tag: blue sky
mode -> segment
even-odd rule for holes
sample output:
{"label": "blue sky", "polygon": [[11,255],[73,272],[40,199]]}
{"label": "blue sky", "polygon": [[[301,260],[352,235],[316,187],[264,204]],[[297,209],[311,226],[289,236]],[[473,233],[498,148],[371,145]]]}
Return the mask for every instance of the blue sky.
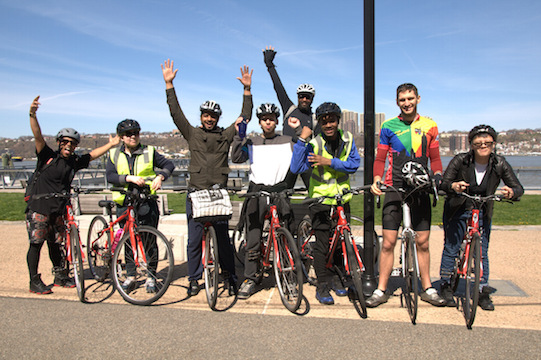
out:
{"label": "blue sky", "polygon": [[[44,134],[55,134],[62,127],[71,126],[84,133],[113,133],[118,122],[125,118],[137,119],[145,130],[159,132],[169,131],[175,128],[168,111],[160,65],[167,58],[172,58],[179,69],[175,84],[181,106],[193,125],[199,124],[199,104],[208,99],[217,100],[225,111],[219,125],[226,126],[238,116],[241,107],[242,86],[236,79],[243,63],[254,69],[252,90],[255,104],[277,101],[261,52],[266,45],[273,45],[278,52],[274,63],[290,97],[295,100],[295,89],[302,82],[312,83],[316,89],[315,106],[327,100],[336,102],[344,109],[363,112],[363,1],[320,1],[298,2],[277,0],[269,2],[232,0],[200,1],[148,0],[144,1],[0,0],[0,108],[1,138],[31,135],[27,113],[32,99],[39,94],[43,103],[37,114]],[[418,112],[436,119],[441,131],[468,130],[478,123],[489,123],[499,130],[518,128],[539,128],[541,108],[541,45],[541,1],[437,1],[431,0],[405,1],[377,0],[376,8],[376,111],[385,113],[387,118],[397,115],[394,91],[399,83],[412,82],[418,86],[422,99]],[[253,120],[248,130],[259,129]]]}

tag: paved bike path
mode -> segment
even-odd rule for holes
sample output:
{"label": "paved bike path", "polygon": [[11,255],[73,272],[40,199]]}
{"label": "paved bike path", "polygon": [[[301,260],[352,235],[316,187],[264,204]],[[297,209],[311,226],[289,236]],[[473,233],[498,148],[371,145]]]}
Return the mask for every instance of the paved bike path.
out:
{"label": "paved bike path", "polygon": [[[497,289],[492,298],[497,309],[493,312],[478,311],[473,328],[491,327],[500,328],[541,330],[541,289],[538,278],[541,268],[538,251],[541,245],[540,227],[497,227],[493,230],[489,253],[491,257],[491,285]],[[300,319],[317,318],[357,320],[361,322],[381,321],[410,324],[406,309],[400,306],[400,279],[395,279],[391,284],[395,293],[388,302],[375,309],[368,309],[368,319],[362,320],[346,298],[335,297],[336,304],[332,306],[320,305],[315,298],[315,287],[306,284],[304,288],[305,299],[300,316],[289,313],[284,307],[270,277],[264,280],[261,289],[248,300],[236,300],[225,296],[219,300],[219,307],[224,311],[219,314],[277,315]],[[26,262],[28,243],[24,222],[5,222],[0,222],[0,296],[32,299],[77,301],[76,289],[54,288],[51,295],[36,295],[28,292],[28,276]],[[207,306],[204,291],[192,298],[186,297],[187,278],[186,262],[176,261],[174,280],[164,297],[157,302],[155,306],[212,312]],[[465,326],[462,313],[454,308],[437,308],[420,301],[417,323]],[[99,303],[124,304],[123,300],[108,284],[101,286],[88,278],[86,284],[89,301]],[[443,232],[434,226],[430,242],[431,258],[431,275],[437,279],[443,240]],[[163,217],[160,228],[168,238],[183,238],[184,224],[169,217]],[[40,271],[45,282],[52,283],[51,265],[44,245],[40,265]],[[90,217],[82,216],[80,220],[82,237],[85,238]],[[95,312],[102,304],[86,305],[90,311]],[[354,233],[362,234],[362,228],[355,228]],[[506,290],[503,285],[512,287]]]}

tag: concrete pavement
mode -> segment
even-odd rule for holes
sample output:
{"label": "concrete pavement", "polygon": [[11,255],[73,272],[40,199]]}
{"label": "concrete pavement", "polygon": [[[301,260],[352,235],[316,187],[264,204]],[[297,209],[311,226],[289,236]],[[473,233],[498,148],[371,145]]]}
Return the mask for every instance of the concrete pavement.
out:
{"label": "concrete pavement", "polygon": [[[478,311],[473,328],[490,327],[516,329],[541,330],[541,291],[538,276],[541,271],[541,262],[537,251],[541,244],[540,227],[497,227],[493,229],[489,253],[491,264],[491,284],[496,290],[492,297],[496,308],[494,312]],[[36,295],[28,292],[28,276],[26,262],[28,243],[24,222],[5,222],[0,222],[0,296],[46,300],[62,300],[77,301],[76,289],[54,288],[52,295]],[[315,287],[305,284],[304,318],[350,319],[361,322],[386,321],[409,324],[409,319],[406,309],[400,306],[400,282],[395,280],[394,293],[389,302],[375,309],[368,309],[368,319],[362,321],[346,298],[335,297],[336,305],[324,306],[315,301]],[[211,312],[206,303],[204,291],[192,299],[186,296],[186,265],[183,259],[185,233],[184,214],[163,217],[159,229],[169,238],[174,239],[176,251],[175,256],[176,261],[175,278],[166,294],[155,304],[167,307]],[[261,289],[248,300],[237,300],[227,297],[219,299],[219,307],[224,311],[231,314],[277,315],[291,317],[299,317],[288,312],[284,307],[270,277],[263,282]],[[420,301],[417,324],[459,325],[465,327],[462,313],[454,308],[437,308]],[[114,292],[110,283],[102,286],[87,278],[86,284],[90,302],[98,302],[114,304],[124,304],[123,299]],[[443,232],[435,226],[432,233],[430,242],[431,260],[431,272],[433,280],[437,279],[443,241]],[[45,245],[40,264],[40,271],[45,282],[52,283],[51,265]],[[81,235],[84,240],[91,216],[80,216]],[[362,235],[362,228],[354,228],[354,234]]]}

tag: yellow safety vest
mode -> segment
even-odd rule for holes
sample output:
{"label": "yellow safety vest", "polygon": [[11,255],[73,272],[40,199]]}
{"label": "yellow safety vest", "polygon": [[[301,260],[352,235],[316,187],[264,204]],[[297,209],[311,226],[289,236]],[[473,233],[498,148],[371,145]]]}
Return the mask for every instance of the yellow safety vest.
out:
{"label": "yellow safety vest", "polygon": [[[312,171],[309,188],[309,196],[314,198],[324,196],[331,196],[336,194],[344,189],[350,189],[349,174],[338,171],[333,169],[329,166],[316,166]],[[352,133],[339,130],[339,135],[345,144],[339,157],[339,160],[344,161],[348,158],[352,148],[353,142],[353,138]],[[314,137],[310,142],[316,155],[320,155],[329,159],[334,158],[325,148],[326,141],[321,135]],[[325,199],[322,204],[332,205],[336,205],[335,199]],[[349,202],[352,198],[352,194],[346,194],[343,198],[343,203]]]}
{"label": "yellow safety vest", "polygon": [[[119,175],[133,175],[149,178],[145,183],[150,185],[156,174],[154,171],[154,166],[153,162],[155,149],[153,146],[143,146],[142,150],[143,154],[137,154],[134,164],[134,170],[132,174],[130,172],[127,156],[124,152],[120,151],[120,148],[116,148],[110,149],[109,154],[111,161],[114,165]],[[125,195],[119,192],[112,192],[113,201],[114,201],[120,205],[124,204]],[[152,190],[151,193],[155,194],[156,190]],[[128,188],[128,183],[123,187]]]}

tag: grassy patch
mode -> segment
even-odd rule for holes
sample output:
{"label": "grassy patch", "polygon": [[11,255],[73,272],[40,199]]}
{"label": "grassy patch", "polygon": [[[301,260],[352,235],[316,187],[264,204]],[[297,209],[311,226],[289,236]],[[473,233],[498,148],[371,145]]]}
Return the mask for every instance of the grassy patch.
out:
{"label": "grassy patch", "polygon": [[[494,208],[493,225],[541,225],[541,204],[539,195],[524,195],[520,201],[512,204],[504,203],[496,203]],[[26,206],[23,193],[0,193],[0,220],[17,221],[24,220],[24,211]],[[186,193],[167,193],[169,208],[175,213],[185,213]],[[354,196],[351,205],[352,214],[357,216],[363,219],[364,198],[361,194],[360,196]],[[432,209],[432,224],[437,225],[442,223],[442,217],[444,200],[442,197],[436,207]],[[375,211],[375,225],[381,225],[381,207],[379,210],[374,203]],[[234,196],[231,200],[243,200]],[[300,200],[293,200],[300,203]]]}

